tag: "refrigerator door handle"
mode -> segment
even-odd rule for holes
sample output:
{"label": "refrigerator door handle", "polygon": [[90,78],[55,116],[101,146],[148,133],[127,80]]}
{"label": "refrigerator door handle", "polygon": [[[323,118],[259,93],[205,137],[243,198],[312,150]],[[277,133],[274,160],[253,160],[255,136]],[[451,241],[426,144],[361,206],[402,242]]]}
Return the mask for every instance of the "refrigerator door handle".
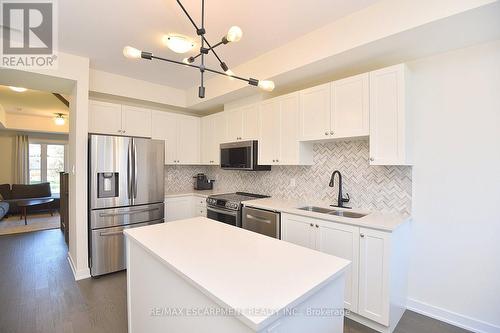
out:
{"label": "refrigerator door handle", "polygon": [[133,197],[134,199],[137,198],[137,163],[136,144],[134,139],[132,139],[133,145],[133,152],[134,170],[133,191]]}
{"label": "refrigerator door handle", "polygon": [[127,195],[130,201],[131,198],[132,200],[132,178],[131,180],[132,174],[132,169],[131,171],[132,165],[132,154],[133,154],[132,150],[132,146],[130,142],[129,143],[127,154]]}

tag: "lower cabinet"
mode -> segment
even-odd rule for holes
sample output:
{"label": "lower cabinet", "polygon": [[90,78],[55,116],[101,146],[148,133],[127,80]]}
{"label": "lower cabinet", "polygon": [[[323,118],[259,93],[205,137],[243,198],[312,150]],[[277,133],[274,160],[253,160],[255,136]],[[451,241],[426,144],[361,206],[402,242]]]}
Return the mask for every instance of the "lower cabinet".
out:
{"label": "lower cabinet", "polygon": [[165,199],[165,221],[167,222],[184,219],[191,218],[199,216],[206,216],[206,198],[193,195],[189,196],[170,197]]}
{"label": "lower cabinet", "polygon": [[295,215],[282,213],[282,240],[350,260],[351,264],[346,274],[345,307],[356,315],[368,319],[362,323],[380,331],[392,332],[402,315],[406,307],[407,255],[407,227],[403,226],[392,232],[388,232]]}

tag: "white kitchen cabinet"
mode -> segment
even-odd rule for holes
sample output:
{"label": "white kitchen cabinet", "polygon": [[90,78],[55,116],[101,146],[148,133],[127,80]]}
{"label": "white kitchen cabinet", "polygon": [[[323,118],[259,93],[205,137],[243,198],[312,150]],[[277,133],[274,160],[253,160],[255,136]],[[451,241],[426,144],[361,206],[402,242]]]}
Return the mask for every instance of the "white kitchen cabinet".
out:
{"label": "white kitchen cabinet", "polygon": [[360,253],[359,260],[359,304],[357,313],[365,317],[387,326],[389,322],[389,258],[390,238],[388,233],[364,228],[360,228],[360,244],[359,249]]}
{"label": "white kitchen cabinet", "polygon": [[151,137],[152,114],[151,110],[146,109],[132,106],[122,105],[122,123],[123,133],[126,135],[140,137]]}
{"label": "white kitchen cabinet", "polygon": [[330,133],[333,138],[341,138],[367,136],[369,135],[369,73],[363,74],[332,82],[331,87],[331,121],[330,128],[332,133]]}
{"label": "white kitchen cabinet", "polygon": [[359,227],[332,223],[327,224],[325,223],[318,228],[317,241],[317,249],[322,252],[346,259],[352,262],[346,273],[345,301],[344,306],[351,311],[358,312],[358,278],[359,274],[358,270],[359,248]]}
{"label": "white kitchen cabinet", "polygon": [[409,119],[407,115],[408,111],[406,104],[406,82],[407,70],[404,64],[393,66],[370,72],[370,165],[409,165],[412,163]]}
{"label": "white kitchen cabinet", "polygon": [[381,332],[389,333],[393,331],[406,309],[407,289],[408,238],[409,228],[408,224],[403,225],[391,232],[372,229],[286,213],[281,213],[281,239],[302,246],[350,260],[351,264],[346,274],[345,307],[351,311],[348,317]]}
{"label": "white kitchen cabinet", "polygon": [[305,217],[287,214],[281,214],[281,239],[285,241],[289,242],[312,249],[316,249],[316,237],[315,220]]}
{"label": "white kitchen cabinet", "polygon": [[225,142],[227,135],[227,130],[226,115],[223,111],[222,112],[206,116],[201,119],[201,163],[208,165],[216,165],[220,164],[220,143]]}
{"label": "white kitchen cabinet", "polygon": [[330,138],[331,92],[330,83],[320,85],[300,91],[300,139],[304,141],[309,140],[318,140]]}
{"label": "white kitchen cabinet", "polygon": [[118,135],[122,135],[121,112],[121,105],[117,104],[95,101],[90,100],[89,103],[89,133],[106,134]]}
{"label": "white kitchen cabinet", "polygon": [[240,107],[232,110],[225,111],[227,124],[227,134],[226,141],[231,142],[245,140],[257,140],[259,135],[259,114],[258,103]]}
{"label": "white kitchen cabinet", "polygon": [[152,139],[165,140],[165,164],[169,165],[172,164],[178,165],[179,164],[200,164],[200,119],[196,117],[158,111],[154,111],[152,115]]}
{"label": "white kitchen cabinet", "polygon": [[308,165],[312,164],[312,144],[299,142],[299,93],[293,93],[262,102],[260,106],[260,117],[259,164],[268,165]]}
{"label": "white kitchen cabinet", "polygon": [[180,196],[180,197],[166,198],[165,203],[165,221],[168,222],[173,221],[195,217],[194,216],[193,196]]}
{"label": "white kitchen cabinet", "polygon": [[117,104],[90,100],[89,103],[89,133],[133,136],[142,137],[151,137],[151,110],[140,108]]}
{"label": "white kitchen cabinet", "polygon": [[194,216],[201,216],[206,217],[207,213],[206,203],[206,199],[205,197],[193,196],[194,214]]}

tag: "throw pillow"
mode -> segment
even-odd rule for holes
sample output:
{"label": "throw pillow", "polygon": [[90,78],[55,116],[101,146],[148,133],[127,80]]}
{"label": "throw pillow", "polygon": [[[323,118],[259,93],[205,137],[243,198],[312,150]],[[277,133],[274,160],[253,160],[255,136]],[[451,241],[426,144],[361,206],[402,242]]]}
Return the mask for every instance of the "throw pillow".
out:
{"label": "throw pillow", "polygon": [[3,201],[3,197],[0,193],[0,201]]}

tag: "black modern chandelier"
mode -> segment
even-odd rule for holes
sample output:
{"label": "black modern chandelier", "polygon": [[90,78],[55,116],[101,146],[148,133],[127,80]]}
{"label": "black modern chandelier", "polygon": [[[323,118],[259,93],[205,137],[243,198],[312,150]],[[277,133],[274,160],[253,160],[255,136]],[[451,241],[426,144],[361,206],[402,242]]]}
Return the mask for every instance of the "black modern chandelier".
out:
{"label": "black modern chandelier", "polygon": [[[198,69],[200,71],[201,81],[198,91],[199,98],[205,98],[204,73],[207,72],[215,73],[246,82],[250,85],[257,86],[266,91],[273,91],[275,82],[266,80],[259,80],[252,78],[245,78],[235,75],[229,68],[225,62],[221,60],[215,49],[220,46],[233,42],[238,42],[242,37],[242,32],[240,28],[236,26],[231,27],[226,35],[217,43],[212,46],[205,37],[206,32],[204,23],[205,9],[204,0],[201,0],[201,27],[198,26],[184,7],[180,0],[177,0],[177,2],[192,24],[196,31],[196,33],[200,38],[201,45],[198,54],[179,61],[156,56],[149,52],[139,50],[130,46],[126,46],[123,50],[124,57],[135,59],[140,58],[150,60],[154,59]],[[164,35],[163,41],[171,50],[177,53],[184,53],[189,51],[195,47],[195,43],[187,37],[177,34]],[[216,57],[223,71],[215,70],[205,66],[205,58],[210,52]],[[198,58],[201,60],[199,65],[194,64]]]}

